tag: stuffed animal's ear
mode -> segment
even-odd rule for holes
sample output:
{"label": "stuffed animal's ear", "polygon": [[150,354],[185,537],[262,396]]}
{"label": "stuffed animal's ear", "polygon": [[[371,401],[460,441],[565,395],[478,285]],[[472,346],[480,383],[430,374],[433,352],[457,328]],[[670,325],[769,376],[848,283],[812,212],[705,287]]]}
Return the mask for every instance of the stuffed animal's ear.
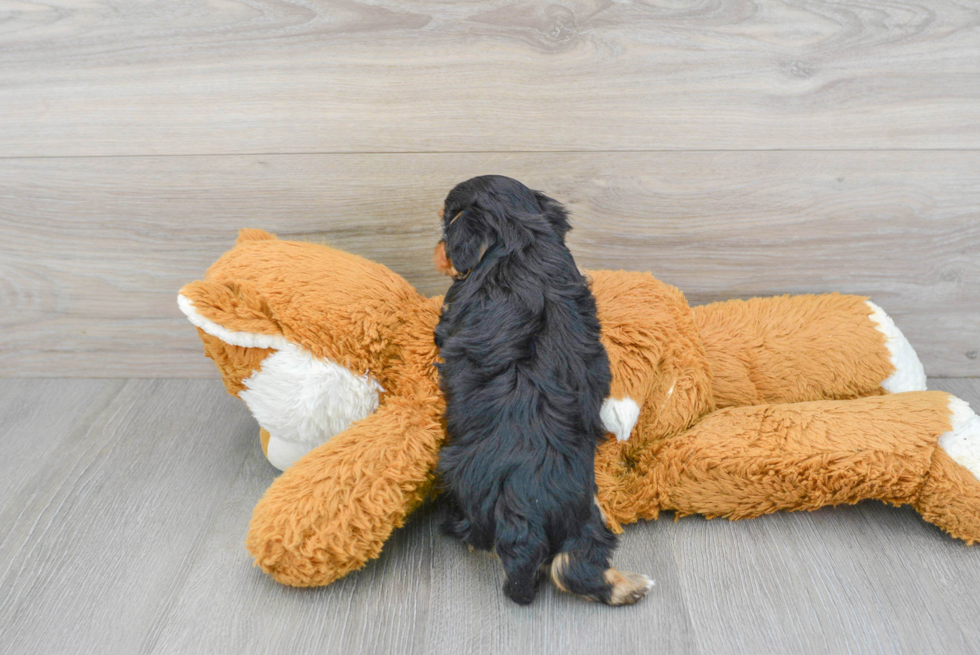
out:
{"label": "stuffed animal's ear", "polygon": [[486,216],[484,210],[470,207],[453,218],[445,231],[445,252],[456,271],[463,273],[471,270],[477,266],[491,244],[490,217]]}
{"label": "stuffed animal's ear", "polygon": [[564,241],[566,233],[571,229],[568,219],[568,212],[561,203],[540,192],[535,191],[534,194],[541,211],[557,235]]}
{"label": "stuffed animal's ear", "polygon": [[191,283],[181,288],[178,298],[178,305],[190,322],[207,333],[231,345],[258,348],[279,348],[285,340],[278,322],[267,302],[256,289],[246,282],[230,283],[220,283],[206,280]]}
{"label": "stuffed animal's ear", "polygon": [[261,229],[245,228],[240,230],[236,243],[238,245],[248,241],[277,240],[275,235]]}

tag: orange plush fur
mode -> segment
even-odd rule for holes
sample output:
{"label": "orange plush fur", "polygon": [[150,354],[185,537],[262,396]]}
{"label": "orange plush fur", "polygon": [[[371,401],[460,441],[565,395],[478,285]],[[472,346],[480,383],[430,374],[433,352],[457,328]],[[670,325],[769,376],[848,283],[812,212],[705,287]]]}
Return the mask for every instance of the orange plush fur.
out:
{"label": "orange plush fur", "polygon": [[[926,520],[969,542],[980,540],[980,481],[937,446],[938,437],[951,429],[950,396],[941,392],[884,393],[881,382],[894,371],[883,333],[876,328],[864,298],[834,294],[731,301],[691,308],[678,290],[644,273],[596,271],[589,273],[613,373],[611,398],[633,400],[640,411],[625,441],[610,436],[598,450],[596,468],[599,502],[612,528],[666,511],[737,519],[776,511],[809,509],[870,498],[913,505]],[[321,245],[281,241],[260,230],[243,230],[237,245],[210,268],[205,278],[181,289],[209,356],[216,362],[229,393],[240,395],[276,348],[261,340],[293,344],[317,358],[343,366],[356,376],[369,376],[383,388],[377,409],[307,453],[275,480],[256,507],[245,543],[260,567],[285,585],[325,585],[376,558],[393,530],[435,489],[434,470],[445,436],[433,338],[442,298],[425,298],[385,266]],[[270,435],[262,425],[263,449]]]}

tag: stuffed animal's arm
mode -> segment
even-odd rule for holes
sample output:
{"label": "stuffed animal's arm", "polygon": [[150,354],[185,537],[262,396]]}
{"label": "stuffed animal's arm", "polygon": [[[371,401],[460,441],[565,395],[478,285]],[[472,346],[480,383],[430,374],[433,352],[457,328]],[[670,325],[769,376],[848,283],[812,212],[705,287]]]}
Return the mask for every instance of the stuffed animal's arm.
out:
{"label": "stuffed animal's arm", "polygon": [[392,398],[374,413],[305,455],[273,482],[254,510],[246,543],[258,566],[282,584],[301,587],[326,585],[377,557],[389,536],[424,499],[431,488],[440,445],[444,438],[436,398],[430,403],[404,398]]}
{"label": "stuffed animal's arm", "polygon": [[837,294],[824,294],[734,300],[695,307],[694,313],[711,366],[713,393],[717,407],[854,398],[890,392],[921,390],[926,388],[924,371],[913,349],[889,317],[878,307],[863,297]]}
{"label": "stuffed animal's arm", "polygon": [[980,420],[964,401],[943,392],[927,391],[884,395],[851,400],[728,408],[713,413],[689,430],[654,443],[632,464],[613,458],[596,460],[598,498],[612,525],[656,517],[660,510],[674,510],[678,515],[701,514],[709,517],[746,518],[777,511],[812,510],[823,506],[877,499],[892,504],[912,504],[924,519],[969,542],[980,541]]}

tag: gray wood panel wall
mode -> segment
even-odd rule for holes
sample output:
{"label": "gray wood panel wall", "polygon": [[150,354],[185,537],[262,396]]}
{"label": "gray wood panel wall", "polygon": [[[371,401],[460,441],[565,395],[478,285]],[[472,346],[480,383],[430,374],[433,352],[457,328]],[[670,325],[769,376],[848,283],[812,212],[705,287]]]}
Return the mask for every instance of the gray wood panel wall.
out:
{"label": "gray wood panel wall", "polygon": [[263,227],[288,238],[322,240],[388,264],[428,294],[445,290],[429,264],[441,199],[452,185],[474,173],[511,174],[567,203],[573,212],[572,248],[583,267],[645,269],[683,289],[692,303],[782,293],[840,291],[870,295],[897,319],[933,376],[980,376],[980,7],[974,3],[912,0],[870,4],[755,2],[693,3],[483,2],[174,2],[146,4],[115,0],[95,4],[66,0],[55,5],[25,1],[0,10],[0,376],[214,376],[193,331],[176,309],[175,293],[232,244],[239,226]]}

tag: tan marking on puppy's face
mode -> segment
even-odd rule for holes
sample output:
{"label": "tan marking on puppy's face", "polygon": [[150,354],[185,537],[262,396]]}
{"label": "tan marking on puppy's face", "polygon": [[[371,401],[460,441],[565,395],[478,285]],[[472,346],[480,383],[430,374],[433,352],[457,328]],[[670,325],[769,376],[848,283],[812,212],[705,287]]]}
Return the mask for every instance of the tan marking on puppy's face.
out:
{"label": "tan marking on puppy's face", "polygon": [[445,246],[445,241],[440,241],[437,245],[434,252],[433,259],[434,264],[437,270],[441,273],[453,277],[457,277],[458,273],[453,266],[446,253]]}
{"label": "tan marking on puppy's face", "polygon": [[[438,271],[455,279],[464,279],[468,275],[469,271],[461,275],[453,265],[451,260],[446,253],[446,248],[445,239],[441,239],[437,245],[433,257],[435,266]],[[464,212],[460,210],[453,218],[446,227],[451,226]],[[481,248],[479,259],[481,259],[488,248],[488,245],[484,243]],[[445,208],[439,211],[440,219],[444,220],[445,212]]]}

